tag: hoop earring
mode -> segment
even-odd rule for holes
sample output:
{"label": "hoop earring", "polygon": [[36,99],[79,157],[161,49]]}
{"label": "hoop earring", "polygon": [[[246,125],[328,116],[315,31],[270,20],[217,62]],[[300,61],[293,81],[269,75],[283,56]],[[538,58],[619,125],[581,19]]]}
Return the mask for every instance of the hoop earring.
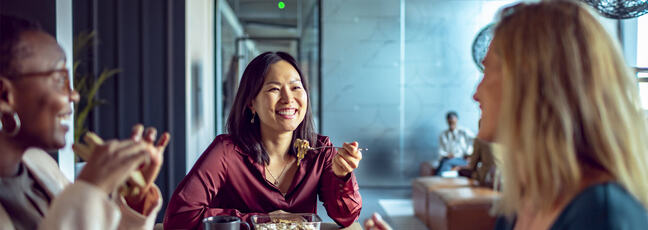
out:
{"label": "hoop earring", "polygon": [[254,111],[252,114],[252,118],[250,122],[250,123],[254,124],[255,120],[256,113],[255,115]]}
{"label": "hoop earring", "polygon": [[21,127],[21,122],[16,112],[13,112],[12,117],[14,121],[15,125],[15,127],[13,131],[9,132],[3,128],[7,126],[3,124],[2,119],[0,119],[0,132],[4,132],[11,137],[16,136],[19,131]]}

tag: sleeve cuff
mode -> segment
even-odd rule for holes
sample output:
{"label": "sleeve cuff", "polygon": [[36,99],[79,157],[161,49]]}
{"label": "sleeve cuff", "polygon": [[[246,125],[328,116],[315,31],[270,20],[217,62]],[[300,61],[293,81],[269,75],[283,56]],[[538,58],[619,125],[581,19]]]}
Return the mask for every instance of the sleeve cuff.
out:
{"label": "sleeve cuff", "polygon": [[342,178],[335,176],[334,182],[336,191],[336,193],[341,194],[350,194],[355,193],[356,188],[358,187],[356,183],[355,184],[354,176],[353,172],[349,173],[349,174]]}
{"label": "sleeve cuff", "polygon": [[[162,199],[160,195],[161,193],[159,189],[156,185],[152,185],[150,192],[145,196],[154,196],[150,198],[144,198],[147,200],[153,200],[151,205],[155,206],[147,217],[143,215],[129,206],[123,196],[119,196],[119,199],[116,199],[122,213],[122,219],[120,229],[153,229],[154,225],[155,225],[156,217],[162,205]],[[147,202],[152,202],[150,201],[144,201]]]}
{"label": "sleeve cuff", "polygon": [[[343,216],[351,217],[355,215],[355,218],[351,222],[355,221],[358,217],[361,207],[361,198],[359,192],[359,187],[357,184],[354,173],[351,173],[344,178],[336,178],[336,193],[338,198],[337,202],[339,207],[344,207],[342,212]],[[341,223],[343,226],[347,226],[352,223]]]}
{"label": "sleeve cuff", "polygon": [[117,205],[110,200],[105,192],[93,185],[78,179],[75,183],[68,186],[53,200],[47,214],[43,220],[39,225],[39,229],[114,229],[119,225],[120,213]]}

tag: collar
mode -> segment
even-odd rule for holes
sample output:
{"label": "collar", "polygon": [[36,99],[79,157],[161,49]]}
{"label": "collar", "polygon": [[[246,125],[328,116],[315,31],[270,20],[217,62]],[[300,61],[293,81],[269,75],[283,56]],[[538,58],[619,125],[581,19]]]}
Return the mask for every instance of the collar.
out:
{"label": "collar", "polygon": [[50,198],[56,197],[70,182],[63,176],[58,167],[58,165],[51,156],[41,149],[37,148],[28,148],[23,155],[22,162],[26,169],[33,175],[34,179],[45,191]]}

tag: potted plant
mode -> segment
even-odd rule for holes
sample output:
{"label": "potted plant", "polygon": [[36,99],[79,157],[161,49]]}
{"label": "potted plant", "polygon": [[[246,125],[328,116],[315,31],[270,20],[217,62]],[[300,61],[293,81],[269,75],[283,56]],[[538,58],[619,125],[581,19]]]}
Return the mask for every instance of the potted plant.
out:
{"label": "potted plant", "polygon": [[[73,65],[74,81],[73,86],[80,96],[79,102],[74,104],[74,143],[79,142],[81,137],[88,129],[86,122],[88,116],[93,109],[98,106],[106,103],[106,101],[98,98],[97,95],[98,91],[106,80],[107,80],[121,71],[117,69],[104,69],[96,78],[91,71],[80,71],[79,68],[83,62],[82,57],[83,52],[86,52],[86,49],[94,44],[95,32],[82,32],[74,38],[73,53]],[[80,158],[76,155],[76,172],[80,171],[84,164],[84,162],[80,162]]]}

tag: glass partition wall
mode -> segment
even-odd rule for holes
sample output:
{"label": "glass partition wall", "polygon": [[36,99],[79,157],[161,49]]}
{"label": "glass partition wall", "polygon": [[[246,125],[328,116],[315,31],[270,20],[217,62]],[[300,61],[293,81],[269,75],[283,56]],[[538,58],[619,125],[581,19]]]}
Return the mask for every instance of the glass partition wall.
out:
{"label": "glass partition wall", "polygon": [[202,152],[212,142],[215,135],[216,127],[214,119],[212,119],[216,113],[211,98],[215,98],[214,77],[215,73],[214,62],[214,1],[210,0],[192,0],[186,2],[186,72],[185,70],[187,92],[185,96],[186,108],[185,114],[186,118],[186,151],[185,172],[189,171]]}
{"label": "glass partition wall", "polygon": [[325,135],[329,135],[335,144],[356,140],[370,151],[363,153],[363,161],[356,175],[361,186],[391,187],[396,186],[408,187],[412,178],[417,176],[421,162],[438,160],[438,135],[447,128],[445,114],[452,109],[459,114],[459,125],[475,133],[480,114],[476,103],[472,101],[472,95],[482,74],[472,60],[471,47],[474,38],[481,29],[493,21],[498,9],[515,1],[494,1],[472,0],[463,1],[425,0],[378,1],[370,0],[349,1],[339,0],[328,0],[322,2],[322,93],[322,129]]}

